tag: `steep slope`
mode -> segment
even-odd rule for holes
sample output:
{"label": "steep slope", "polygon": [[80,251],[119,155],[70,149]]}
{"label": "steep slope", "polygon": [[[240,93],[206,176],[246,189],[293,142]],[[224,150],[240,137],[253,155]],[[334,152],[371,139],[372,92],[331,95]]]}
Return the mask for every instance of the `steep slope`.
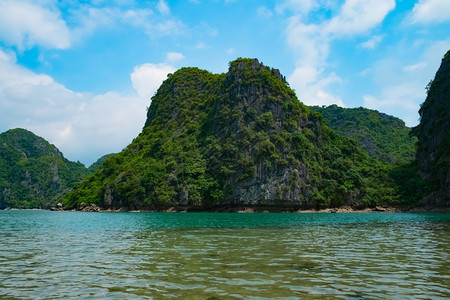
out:
{"label": "steep slope", "polygon": [[422,176],[432,182],[434,192],[426,198],[425,203],[431,205],[450,206],[450,50],[445,55],[437,72],[434,78],[427,87],[428,91],[427,97],[419,111],[421,118],[420,124],[412,131],[418,136],[417,162]]}
{"label": "steep slope", "polygon": [[111,153],[109,154],[104,155],[98,159],[87,168],[88,173],[94,173],[98,167],[99,168],[104,162],[104,161],[110,157],[111,157],[117,153]]}
{"label": "steep slope", "polygon": [[354,141],[339,135],[324,125],[321,116],[300,103],[278,70],[267,67],[255,59],[239,59],[230,63],[229,73],[216,75],[196,68],[182,68],[167,78],[153,98],[142,133],[122,152],[110,158],[91,176],[76,186],[64,201],[67,208],[78,206],[81,202],[96,203],[105,208],[162,209],[171,206],[179,206],[200,209],[246,206],[277,208],[321,207],[344,205],[363,206],[395,201],[394,189],[388,177],[386,167],[359,149]]}
{"label": "steep slope", "polygon": [[0,209],[8,207],[25,208],[47,208],[55,204],[61,196],[68,192],[73,186],[78,181],[88,173],[83,164],[72,162],[64,158],[61,152],[55,147],[43,139],[24,129],[14,129],[0,134]]}
{"label": "steep slope", "polygon": [[310,107],[315,111],[320,112],[325,119],[328,126],[342,135],[356,139],[358,146],[367,151],[370,156],[378,159],[386,163],[399,163],[412,161],[415,157],[415,144],[417,139],[409,134],[411,129],[405,126],[405,123],[399,119],[374,110],[363,108],[343,108],[336,105],[325,107],[314,106]]}

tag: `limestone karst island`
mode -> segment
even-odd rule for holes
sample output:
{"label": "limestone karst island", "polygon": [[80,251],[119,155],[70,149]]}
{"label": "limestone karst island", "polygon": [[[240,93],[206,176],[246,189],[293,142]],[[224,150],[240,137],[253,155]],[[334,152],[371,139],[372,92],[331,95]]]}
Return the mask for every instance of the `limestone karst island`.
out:
{"label": "limestone karst island", "polygon": [[119,210],[234,211],[247,207],[257,211],[295,211],[301,209],[316,209],[349,207],[356,209],[391,207],[407,210],[413,208],[449,210],[450,200],[450,50],[444,57],[435,77],[428,86],[428,95],[420,109],[421,122],[416,128],[407,128],[402,120],[376,111],[363,108],[311,107],[302,104],[279,70],[267,66],[255,59],[240,58],[230,63],[226,74],[215,74],[196,68],[183,68],[168,76],[152,99],[142,131],[122,152],[109,155],[90,167],[67,160],[57,148],[43,139],[24,129],[13,129],[0,134],[0,208],[35,208],[82,209],[86,208]]}

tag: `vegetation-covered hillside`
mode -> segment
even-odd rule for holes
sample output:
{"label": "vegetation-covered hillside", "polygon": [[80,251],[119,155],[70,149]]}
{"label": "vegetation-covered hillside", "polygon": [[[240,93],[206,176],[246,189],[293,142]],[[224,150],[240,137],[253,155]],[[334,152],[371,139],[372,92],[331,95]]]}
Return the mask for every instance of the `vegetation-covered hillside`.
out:
{"label": "vegetation-covered hillside", "polygon": [[122,152],[107,159],[97,171],[77,185],[63,201],[67,208],[75,207],[82,203],[95,203],[105,208],[162,209],[171,206],[180,206],[195,209],[208,209],[220,207],[248,206],[297,208],[339,206],[345,204],[361,207],[398,202],[394,183],[390,180],[388,166],[369,157],[353,140],[342,136],[325,126],[321,115],[300,103],[278,70],[264,66],[255,59],[239,59],[231,63],[227,74],[214,74],[195,68],[183,68],[168,76],[153,98],[143,132]]}
{"label": "vegetation-covered hillside", "polygon": [[102,165],[107,158],[111,157],[116,154],[114,153],[112,153],[104,155],[98,159],[87,168],[89,174],[94,173],[98,167],[99,168]]}
{"label": "vegetation-covered hillside", "polygon": [[387,163],[396,163],[398,164],[412,161],[415,157],[415,145],[417,138],[410,136],[411,129],[405,126],[404,122],[398,118],[381,113],[377,111],[364,108],[343,108],[336,105],[326,107],[313,106],[312,109],[321,113],[326,120],[328,126],[342,135],[356,139],[358,146],[367,151],[370,156]]}
{"label": "vegetation-covered hillside", "polygon": [[432,188],[433,192],[424,200],[425,204],[431,205],[450,206],[450,51],[448,51],[442,60],[441,65],[434,78],[429,84],[427,88],[428,92],[426,100],[421,106],[419,113],[421,117],[420,123],[413,131],[418,138],[417,161],[422,177],[430,180],[432,184]]}
{"label": "vegetation-covered hillside", "polygon": [[53,205],[79,181],[88,173],[83,164],[72,162],[66,159],[58,149],[43,139],[24,129],[14,129],[0,134],[0,209],[9,207],[24,208],[48,208]]}

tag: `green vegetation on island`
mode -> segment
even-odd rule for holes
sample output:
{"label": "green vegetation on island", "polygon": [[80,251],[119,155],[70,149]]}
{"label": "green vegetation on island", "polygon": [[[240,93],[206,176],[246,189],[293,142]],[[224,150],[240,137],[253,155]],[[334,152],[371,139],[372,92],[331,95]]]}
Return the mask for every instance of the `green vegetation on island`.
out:
{"label": "green vegetation on island", "polygon": [[416,151],[415,146],[418,139],[410,135],[411,129],[405,126],[404,122],[398,118],[381,113],[375,110],[360,107],[358,108],[343,108],[336,105],[331,105],[326,107],[312,106],[312,110],[320,112],[325,119],[328,126],[342,135],[353,138],[357,141],[358,146],[367,151],[370,156],[378,159],[383,162],[401,164],[410,162],[414,160]]}
{"label": "green vegetation on island", "polygon": [[413,133],[418,137],[417,160],[418,168],[422,177],[430,182],[430,191],[426,197],[422,200],[422,204],[433,206],[450,206],[450,51],[448,51],[443,58],[440,66],[434,78],[427,87],[427,97],[425,101],[421,106],[419,112],[421,119],[419,125],[413,129]]}
{"label": "green vegetation on island", "polygon": [[396,205],[406,206],[417,205],[422,198],[432,189],[428,180],[421,178],[418,171],[417,163],[415,160],[417,138],[411,134],[411,128],[406,127],[403,121],[395,117],[384,114],[377,111],[364,108],[343,108],[336,105],[332,105],[327,107],[311,106],[312,109],[322,114],[327,123],[332,129],[345,136],[354,139],[361,148],[367,152],[370,156],[383,162],[389,171],[389,178],[395,182],[395,191],[396,197],[400,200]]}
{"label": "green vegetation on island", "polygon": [[239,206],[310,208],[347,205],[362,207],[384,204],[397,205],[400,201],[395,183],[390,177],[390,169],[388,165],[370,157],[367,153],[359,148],[354,140],[341,136],[325,125],[322,116],[301,103],[278,70],[264,66],[255,59],[239,59],[231,63],[227,74],[214,74],[195,68],[183,68],[168,76],[153,98],[142,133],[122,152],[107,159],[95,173],[76,185],[74,189],[64,200],[66,208],[76,207],[82,203],[95,203],[105,208],[162,209],[172,206],[181,206],[199,209]]}
{"label": "green vegetation on island", "polygon": [[67,160],[59,150],[45,140],[24,129],[13,129],[0,134],[0,209],[9,207],[22,208],[48,208],[54,205],[72,188],[75,183],[79,181],[88,174],[87,170],[83,164]]}
{"label": "green vegetation on island", "polygon": [[62,201],[66,209],[81,208],[94,203],[104,209],[126,209],[162,210],[172,207],[193,210],[225,210],[242,207],[257,207],[261,209],[278,210],[348,206],[360,208],[384,205],[407,207],[421,205],[432,207],[449,207],[450,199],[450,55],[448,51],[434,79],[427,87],[428,95],[419,112],[421,117],[420,124],[411,130],[399,119],[365,108],[346,109],[334,105],[327,107],[308,107],[301,103],[278,70],[265,66],[256,59],[238,59],[230,63],[229,70],[226,74],[215,74],[196,68],[183,68],[168,76],[153,97],[142,132],[121,153],[105,155],[87,169],[82,163],[68,161],[57,148],[43,139],[24,129],[14,129],[0,134],[0,208],[48,208]]}
{"label": "green vegetation on island", "polygon": [[115,155],[115,153],[112,153],[104,155],[98,159],[87,168],[89,174],[94,173],[96,169],[100,167],[104,162],[106,159],[114,155]]}

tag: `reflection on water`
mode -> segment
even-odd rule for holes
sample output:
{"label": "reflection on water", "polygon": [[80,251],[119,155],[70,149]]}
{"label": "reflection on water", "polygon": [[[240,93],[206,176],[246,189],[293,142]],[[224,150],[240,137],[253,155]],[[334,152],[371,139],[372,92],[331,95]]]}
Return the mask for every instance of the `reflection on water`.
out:
{"label": "reflection on water", "polygon": [[287,299],[328,298],[356,299],[360,298],[445,299],[450,297],[450,266],[449,262],[450,238],[450,217],[445,214],[213,214],[117,213],[84,213],[33,211],[0,211],[0,298],[39,299],[71,298],[145,299],[178,298],[211,299],[235,298],[256,299],[279,298]]}

